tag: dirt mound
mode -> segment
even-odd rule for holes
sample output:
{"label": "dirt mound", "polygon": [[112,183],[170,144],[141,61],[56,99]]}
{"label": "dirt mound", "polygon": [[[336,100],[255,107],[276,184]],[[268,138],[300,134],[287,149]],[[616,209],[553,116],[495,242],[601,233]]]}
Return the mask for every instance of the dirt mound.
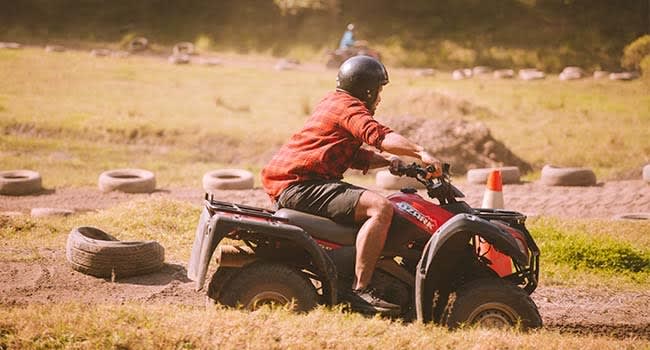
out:
{"label": "dirt mound", "polygon": [[486,125],[480,122],[471,122],[459,119],[444,120],[410,116],[401,116],[399,117],[377,117],[399,133],[424,147],[445,162],[452,163],[454,174],[464,174],[468,169],[501,166],[517,166],[523,174],[532,170],[531,165],[510,151],[504,144],[493,137]]}
{"label": "dirt mound", "polygon": [[517,166],[523,174],[532,170],[532,166],[511,151],[501,142],[495,139],[486,125],[480,122],[471,122],[467,120],[478,119],[484,120],[500,117],[488,108],[473,103],[463,98],[432,90],[413,89],[404,96],[395,101],[388,101],[381,107],[386,116],[378,116],[377,119],[388,125],[399,133],[420,144],[444,161],[450,163],[454,174],[464,174],[468,169],[498,166]]}
{"label": "dirt mound", "polygon": [[431,90],[413,89],[408,92],[405,96],[400,96],[399,100],[393,101],[389,101],[381,105],[381,110],[389,115],[435,116],[438,118],[461,118],[464,116],[473,116],[483,118],[498,118],[497,114],[485,107],[475,104],[461,97],[451,95],[441,92]]}

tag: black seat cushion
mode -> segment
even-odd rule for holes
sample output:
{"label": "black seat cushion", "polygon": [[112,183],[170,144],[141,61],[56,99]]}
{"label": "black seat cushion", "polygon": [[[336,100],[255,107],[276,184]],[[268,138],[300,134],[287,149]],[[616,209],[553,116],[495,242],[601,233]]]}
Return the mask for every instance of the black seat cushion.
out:
{"label": "black seat cushion", "polygon": [[358,227],[341,225],[327,218],[322,217],[286,208],[283,208],[275,212],[274,216],[288,219],[290,224],[300,227],[309,234],[316,238],[343,245],[355,245]]}

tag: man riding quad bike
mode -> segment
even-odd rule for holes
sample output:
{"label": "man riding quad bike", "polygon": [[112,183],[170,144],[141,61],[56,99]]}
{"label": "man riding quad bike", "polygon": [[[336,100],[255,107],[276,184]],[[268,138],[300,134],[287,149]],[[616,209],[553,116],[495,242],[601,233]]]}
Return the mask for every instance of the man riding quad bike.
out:
{"label": "man riding quad bike", "polygon": [[[450,238],[444,234],[437,234],[437,228],[457,214],[476,214],[466,205],[443,210],[410,192],[403,192],[410,197],[397,202],[373,191],[341,181],[348,167],[365,171],[390,165],[392,173],[414,177],[425,176],[421,181],[439,180],[425,185],[446,189],[442,196],[436,196],[440,206],[456,202],[457,192],[446,180],[440,161],[416,144],[373,119],[383,86],[388,83],[388,72],[379,61],[367,56],[357,56],[347,60],[341,67],[337,79],[337,90],[329,94],[321,101],[303,127],[276,154],[262,172],[262,182],[271,199],[280,210],[274,212],[247,207],[244,214],[237,211],[244,207],[233,204],[235,218],[258,218],[241,226],[230,226],[229,204],[210,200],[198,228],[189,273],[202,286],[211,256],[225,234],[234,240],[244,234],[241,245],[249,247],[220,249],[220,267],[213,278],[212,298],[227,304],[245,301],[247,296],[258,296],[245,277],[237,278],[230,275],[253,275],[256,281],[273,274],[266,269],[259,274],[247,269],[250,263],[256,264],[262,258],[274,263],[274,270],[283,271],[282,275],[292,276],[287,267],[302,272],[302,293],[297,299],[299,308],[308,309],[314,302],[333,303],[340,297],[350,303],[353,310],[364,312],[408,316],[408,311],[421,306],[423,319],[430,319],[427,306],[434,293],[440,302],[457,287],[439,278],[450,278],[448,269],[463,276],[459,282],[477,279],[454,269],[456,262],[467,268],[467,261],[458,258],[470,254],[461,249],[475,236],[482,237],[513,258],[515,268],[529,267],[516,284],[523,284],[530,293],[536,286],[537,268],[527,265],[537,259],[533,239],[522,238],[522,247],[504,227],[495,234],[507,232],[509,247],[494,241],[492,225],[475,227],[472,220],[477,216],[460,217],[463,232],[452,241],[461,245],[439,251],[448,256],[433,272],[426,272],[419,292],[414,264],[427,254],[426,244],[430,237]],[[399,158],[387,158],[384,152],[417,158],[429,167],[425,174],[414,168],[408,171]],[[472,253],[484,265],[489,265],[486,244],[474,243],[483,253]],[[509,222],[524,231],[522,214],[516,214],[514,219],[501,215],[499,220]],[[405,212],[418,220],[413,227],[403,227],[401,218]],[[438,255],[429,253],[427,263],[421,267],[428,271]],[[388,275],[402,280],[402,289],[399,283],[384,283]],[[227,284],[230,297],[219,298],[220,292]],[[259,292],[266,295],[287,296],[275,290]],[[244,260],[242,265],[231,263],[229,256]],[[520,313],[507,311],[511,321]],[[435,254],[442,247],[436,243],[431,248]],[[295,285],[297,276],[292,282],[286,281],[281,285]],[[264,286],[273,285],[278,281],[275,277]],[[381,152],[361,147],[365,143]],[[388,274],[373,274],[380,269],[386,270]],[[424,233],[417,231],[417,225],[423,225]],[[502,275],[512,275],[512,271],[501,271]],[[530,236],[525,231],[519,238]],[[227,282],[231,276],[234,286]],[[246,268],[247,274],[238,273]],[[482,269],[471,269],[473,273]]]}
{"label": "man riding quad bike", "polygon": [[381,59],[379,52],[368,47],[368,42],[364,40],[356,40],[354,37],[354,32],[355,26],[351,23],[347,25],[347,29],[342,36],[337,50],[327,52],[326,63],[326,68],[339,68],[343,62],[352,57],[359,55],[363,55],[372,57],[380,61]]}
{"label": "man riding quad bike", "polygon": [[[542,323],[537,307],[529,295],[536,289],[539,272],[539,249],[524,224],[526,216],[513,211],[472,208],[458,199],[464,195],[450,183],[447,164],[441,175],[436,176],[432,168],[414,164],[400,167],[397,172],[416,179],[425,185],[428,196],[439,203],[422,198],[414,188],[406,188],[387,197],[395,209],[388,237],[372,281],[378,295],[402,308],[397,316],[407,320],[417,319],[424,322],[433,322],[454,328],[464,324],[476,324],[489,327],[519,327],[526,329],[541,327]],[[339,298],[339,290],[350,284],[354,276],[355,239],[357,227],[338,224],[328,219],[289,209],[274,211],[215,200],[207,196],[199,222],[188,270],[188,277],[196,281],[197,290],[203,288],[212,256],[216,255],[217,267],[207,287],[208,301],[254,309],[266,304],[292,305],[295,310],[307,311],[319,304],[332,305],[346,301]],[[506,259],[511,263],[508,271],[495,271],[489,256],[493,259]],[[223,238],[228,238],[230,244],[224,244]]]}

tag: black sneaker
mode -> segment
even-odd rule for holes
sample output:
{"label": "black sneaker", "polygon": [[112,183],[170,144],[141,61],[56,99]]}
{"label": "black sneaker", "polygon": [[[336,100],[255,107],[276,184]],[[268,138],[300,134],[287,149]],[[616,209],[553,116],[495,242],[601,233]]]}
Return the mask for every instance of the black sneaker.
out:
{"label": "black sneaker", "polygon": [[377,313],[394,315],[395,314],[399,314],[401,310],[400,306],[386,301],[375,295],[374,289],[370,288],[364,288],[366,289],[354,290],[350,290],[345,294],[344,299],[350,303],[353,310],[368,313]]}

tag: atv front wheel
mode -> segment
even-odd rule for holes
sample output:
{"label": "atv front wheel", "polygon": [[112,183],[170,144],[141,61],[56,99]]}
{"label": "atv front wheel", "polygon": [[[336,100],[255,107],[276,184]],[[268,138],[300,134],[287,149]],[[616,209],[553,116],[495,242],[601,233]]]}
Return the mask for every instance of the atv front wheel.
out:
{"label": "atv front wheel", "polygon": [[255,310],[265,305],[283,306],[291,305],[293,311],[309,311],[316,306],[318,296],[312,283],[302,274],[297,270],[281,264],[261,262],[252,264],[243,268],[224,285],[217,302],[229,306],[240,306],[249,310]]}
{"label": "atv front wheel", "polygon": [[461,287],[456,293],[456,297],[448,314],[446,323],[451,329],[464,325],[474,325],[487,328],[499,328],[520,327],[524,330],[542,327],[542,321],[537,307],[528,294],[522,289],[506,281],[496,278],[483,278],[471,282]]}

